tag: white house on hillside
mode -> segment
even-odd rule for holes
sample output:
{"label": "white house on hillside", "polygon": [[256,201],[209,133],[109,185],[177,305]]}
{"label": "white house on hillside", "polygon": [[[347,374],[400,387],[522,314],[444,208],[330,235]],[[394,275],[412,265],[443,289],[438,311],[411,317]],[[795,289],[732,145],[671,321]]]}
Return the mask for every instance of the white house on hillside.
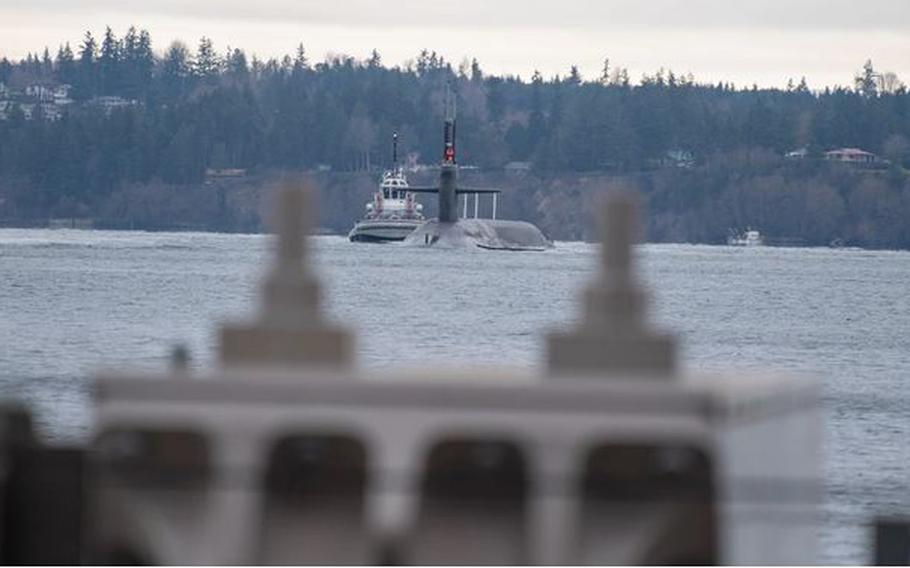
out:
{"label": "white house on hillside", "polygon": [[830,161],[865,164],[870,164],[878,162],[879,158],[873,153],[856,148],[840,148],[825,152],[825,159]]}

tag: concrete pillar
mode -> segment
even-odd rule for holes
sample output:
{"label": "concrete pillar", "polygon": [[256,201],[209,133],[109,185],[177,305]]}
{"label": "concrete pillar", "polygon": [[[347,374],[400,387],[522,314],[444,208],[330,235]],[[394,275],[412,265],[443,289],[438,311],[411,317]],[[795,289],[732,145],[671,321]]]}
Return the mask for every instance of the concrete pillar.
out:
{"label": "concrete pillar", "polygon": [[313,365],[343,367],[351,364],[353,357],[353,339],[347,331],[328,324],[323,320],[319,308],[320,292],[318,283],[309,268],[306,236],[309,231],[312,211],[308,188],[286,186],[278,194],[274,220],[277,236],[275,259],[262,287],[260,315],[253,323],[223,326],[221,333],[221,361],[226,364],[297,365]]}
{"label": "concrete pillar", "polygon": [[601,215],[603,241],[601,249],[599,276],[584,292],[584,311],[582,324],[569,333],[553,333],[548,338],[550,372],[559,375],[570,374],[633,373],[651,376],[670,376],[675,370],[676,353],[675,338],[648,328],[646,321],[647,293],[639,284],[636,277],[633,246],[638,236],[637,222],[638,216],[637,202],[631,194],[612,194],[605,202]]}

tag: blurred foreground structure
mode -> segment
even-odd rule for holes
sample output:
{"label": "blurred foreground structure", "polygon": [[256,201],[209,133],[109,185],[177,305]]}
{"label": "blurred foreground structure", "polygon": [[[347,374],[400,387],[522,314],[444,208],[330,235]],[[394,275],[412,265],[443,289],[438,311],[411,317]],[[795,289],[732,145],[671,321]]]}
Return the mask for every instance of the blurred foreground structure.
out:
{"label": "blurred foreground structure", "polygon": [[[305,193],[290,189],[281,194],[275,261],[263,285],[260,312],[251,322],[225,325],[221,333],[221,367],[205,375],[191,375],[179,364],[165,377],[116,372],[97,377],[96,437],[77,469],[84,480],[78,511],[83,521],[77,549],[88,562],[183,564],[804,564],[816,562],[821,430],[818,383],[797,377],[688,374],[678,369],[675,339],[648,326],[648,297],[636,276],[632,246],[636,236],[637,211],[630,197],[614,196],[605,207],[605,239],[598,278],[585,290],[582,317],[577,329],[548,337],[548,367],[535,375],[514,371],[419,368],[379,374],[354,365],[354,334],[326,323],[319,310],[319,286],[307,263]],[[3,522],[19,522],[7,513]]]}

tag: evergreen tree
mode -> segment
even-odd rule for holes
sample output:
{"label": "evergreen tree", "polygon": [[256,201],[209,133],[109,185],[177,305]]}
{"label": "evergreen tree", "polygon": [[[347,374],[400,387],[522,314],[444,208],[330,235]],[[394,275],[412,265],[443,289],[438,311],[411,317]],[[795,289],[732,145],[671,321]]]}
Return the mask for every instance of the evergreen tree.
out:
{"label": "evergreen tree", "polygon": [[65,46],[60,46],[56,56],[55,65],[56,78],[59,83],[72,85],[75,83],[77,70],[74,55],[69,43],[66,43]]}
{"label": "evergreen tree", "polygon": [[249,69],[245,53],[241,50],[236,48],[232,50],[229,48],[225,63],[225,72],[228,77],[236,82],[245,83],[249,76]]}
{"label": "evergreen tree", "polygon": [[297,47],[293,65],[294,72],[297,74],[303,73],[302,72],[309,69],[309,64],[303,43],[300,43]]}
{"label": "evergreen tree", "polygon": [[130,27],[122,40],[121,59],[122,70],[120,82],[123,93],[126,97],[133,99],[143,98],[147,94],[154,64],[154,56],[152,52],[150,36],[146,30],[139,31],[134,27]]}
{"label": "evergreen tree", "polygon": [[610,84],[611,78],[610,58],[605,58],[603,64],[600,80],[600,83],[605,86]]}
{"label": "evergreen tree", "polygon": [[4,84],[8,83],[11,76],[13,72],[13,64],[7,57],[3,57],[0,61],[0,83]]}
{"label": "evergreen tree", "polygon": [[78,73],[74,82],[74,97],[78,99],[87,99],[96,95],[98,86],[97,58],[97,44],[91,32],[87,30],[80,48],[78,66]]}
{"label": "evergreen tree", "polygon": [[582,78],[579,70],[576,65],[572,65],[570,69],[570,73],[566,81],[569,84],[573,86],[579,86],[582,82]]}
{"label": "evergreen tree", "polygon": [[212,82],[218,73],[220,68],[220,61],[215,51],[211,40],[205,37],[201,37],[196,54],[193,68],[195,76],[205,82]]}
{"label": "evergreen tree", "polygon": [[470,75],[470,80],[473,82],[478,83],[483,80],[483,74],[479,63],[477,59],[473,58],[471,62]]}
{"label": "evergreen tree", "polygon": [[98,65],[101,93],[108,95],[112,95],[119,94],[122,78],[120,73],[121,51],[121,46],[110,27],[108,26],[101,44],[100,53],[98,60]]}
{"label": "evergreen tree", "polygon": [[49,49],[45,47],[42,55],[40,67],[40,74],[43,81],[47,81],[51,79],[54,71],[53,61],[50,55]]}
{"label": "evergreen tree", "polygon": [[877,94],[877,87],[876,74],[871,59],[866,61],[860,74],[857,75],[855,79],[855,90],[866,98],[874,98]]}
{"label": "evergreen tree", "polygon": [[193,68],[188,48],[182,42],[173,42],[165,52],[160,68],[159,80],[160,88],[166,100],[174,100],[180,97],[186,90]]}
{"label": "evergreen tree", "polygon": [[381,61],[381,57],[379,53],[376,49],[373,49],[369,58],[367,61],[367,67],[371,69],[379,69],[382,65]]}

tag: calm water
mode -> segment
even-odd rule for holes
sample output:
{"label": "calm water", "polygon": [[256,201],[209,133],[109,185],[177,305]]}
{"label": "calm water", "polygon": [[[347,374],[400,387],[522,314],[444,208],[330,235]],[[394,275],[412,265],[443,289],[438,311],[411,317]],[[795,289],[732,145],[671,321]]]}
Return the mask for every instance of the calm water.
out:
{"label": "calm water", "polygon": [[[676,245],[642,246],[642,264],[655,295],[654,320],[680,334],[688,368],[768,368],[816,374],[824,379],[826,432],[823,562],[867,562],[869,535],[865,525],[873,514],[910,513],[910,396],[905,391],[910,365],[910,253],[812,249],[748,249]],[[189,346],[196,366],[204,369],[213,359],[215,322],[251,313],[268,242],[263,236],[21,230],[0,230],[0,388],[3,396],[28,401],[39,414],[41,430],[56,440],[77,440],[85,436],[91,415],[87,376],[99,366],[122,364],[149,369],[164,368],[170,347],[179,342]],[[486,251],[431,251],[394,246],[356,245],[336,237],[316,238],[316,256],[330,317],[357,327],[360,364],[377,367],[408,365],[431,360],[535,366],[541,364],[544,331],[570,324],[577,315],[577,294],[595,268],[595,248],[581,244],[560,244],[554,252],[521,254]]]}

